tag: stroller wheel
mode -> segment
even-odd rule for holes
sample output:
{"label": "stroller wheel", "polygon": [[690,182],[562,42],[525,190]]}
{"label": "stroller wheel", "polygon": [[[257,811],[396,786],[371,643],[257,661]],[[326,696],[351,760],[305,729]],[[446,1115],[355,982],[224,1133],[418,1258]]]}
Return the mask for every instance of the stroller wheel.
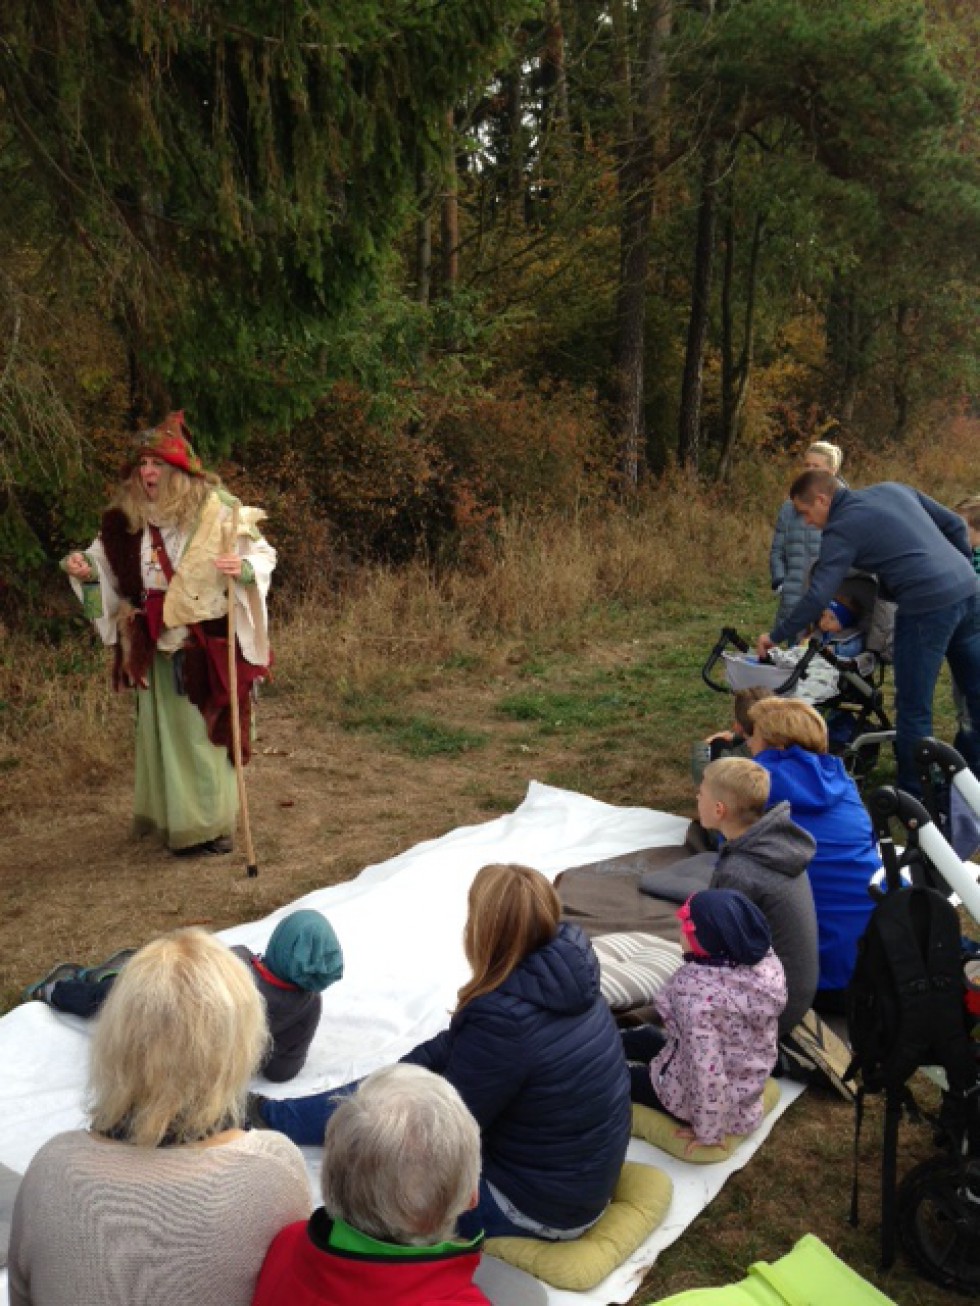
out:
{"label": "stroller wheel", "polygon": [[923,1276],[945,1288],[970,1296],[980,1296],[980,1158],[962,1159],[944,1154],[917,1165],[903,1180],[898,1191],[898,1229],[903,1248],[912,1263]]}

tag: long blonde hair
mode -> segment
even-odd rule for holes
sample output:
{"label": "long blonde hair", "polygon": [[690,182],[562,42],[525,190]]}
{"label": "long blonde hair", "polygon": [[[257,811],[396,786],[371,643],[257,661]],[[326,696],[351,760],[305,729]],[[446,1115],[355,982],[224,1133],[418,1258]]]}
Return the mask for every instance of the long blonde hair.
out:
{"label": "long blonde hair", "polygon": [[193,524],[211,493],[220,483],[220,479],[210,473],[200,476],[193,476],[161,460],[161,473],[156,500],[150,500],[143,489],[138,462],[118,488],[111,504],[125,514],[130,533],[137,533],[150,524],[163,525],[172,524],[185,529]]}
{"label": "long blonde hair", "polygon": [[549,881],[539,872],[526,866],[510,864],[489,864],[480,870],[471,884],[468,901],[468,915],[464,932],[464,949],[473,973],[471,979],[458,991],[457,1012],[474,999],[499,987],[527,955],[553,940],[557,932],[561,909],[557,894]]}
{"label": "long blonde hair", "polygon": [[242,1120],[247,1083],[258,1066],[269,1044],[264,1005],[246,966],[228,947],[202,930],[192,927],[161,937],[142,948],[121,971],[98,1017],[92,1042],[90,1078],[91,1124],[95,1132],[146,1147],[200,1140]]}

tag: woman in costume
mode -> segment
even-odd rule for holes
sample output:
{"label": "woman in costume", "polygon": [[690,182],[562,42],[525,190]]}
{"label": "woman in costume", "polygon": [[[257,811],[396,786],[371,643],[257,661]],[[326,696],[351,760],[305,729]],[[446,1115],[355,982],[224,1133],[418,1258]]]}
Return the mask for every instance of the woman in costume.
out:
{"label": "woman in costume", "polygon": [[182,411],[140,435],[136,454],[89,550],[69,554],[62,565],[104,643],[115,648],[114,688],[135,688],[137,707],[135,833],[158,833],[175,854],[230,852],[237,813],[237,786],[231,755],[231,728],[227,665],[228,582],[233,582],[236,601],[237,673],[243,761],[248,761],[250,692],[253,682],[267,673],[269,661],[266,597],[277,554],[257,530],[264,512],[240,505],[203,466],[191,446]]}

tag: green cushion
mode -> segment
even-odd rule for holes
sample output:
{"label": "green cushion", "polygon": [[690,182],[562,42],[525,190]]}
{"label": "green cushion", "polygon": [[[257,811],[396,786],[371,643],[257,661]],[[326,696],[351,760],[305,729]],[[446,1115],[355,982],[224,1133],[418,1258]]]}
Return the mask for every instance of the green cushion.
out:
{"label": "green cushion", "polygon": [[[685,1150],[691,1140],[675,1137],[679,1122],[663,1112],[634,1103],[632,1109],[633,1116],[632,1135],[657,1147],[678,1159],[695,1164],[712,1164],[727,1160],[744,1139],[744,1135],[729,1135],[718,1145],[695,1145],[689,1152]],[[765,1085],[763,1095],[763,1110],[766,1115],[777,1105],[780,1096],[778,1084],[770,1078]]]}
{"label": "green cushion", "polygon": [[894,1306],[893,1302],[838,1258],[814,1235],[806,1233],[789,1253],[772,1263],[760,1262],[752,1265],[745,1281],[727,1286],[691,1289],[660,1300],[658,1306],[810,1306],[814,1303],[839,1303],[843,1306]]}
{"label": "green cushion", "polygon": [[570,1291],[586,1291],[594,1287],[628,1258],[664,1220],[672,1198],[672,1183],[667,1175],[654,1167],[626,1161],[609,1206],[594,1226],[577,1239],[566,1242],[547,1242],[531,1238],[503,1237],[487,1239],[485,1251],[554,1287]]}

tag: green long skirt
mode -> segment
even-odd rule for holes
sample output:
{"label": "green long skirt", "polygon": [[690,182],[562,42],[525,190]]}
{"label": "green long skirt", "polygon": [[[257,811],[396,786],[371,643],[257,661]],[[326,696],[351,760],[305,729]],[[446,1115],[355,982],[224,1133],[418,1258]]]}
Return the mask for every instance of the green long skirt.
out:
{"label": "green long skirt", "polygon": [[224,748],[215,747],[208,739],[203,717],[189,699],[175,691],[172,659],[157,652],[149,676],[149,689],[137,691],[137,724],[134,828],[137,835],[159,833],[171,850],[181,850],[221,836],[233,836],[236,823],[238,799],[234,769]]}

